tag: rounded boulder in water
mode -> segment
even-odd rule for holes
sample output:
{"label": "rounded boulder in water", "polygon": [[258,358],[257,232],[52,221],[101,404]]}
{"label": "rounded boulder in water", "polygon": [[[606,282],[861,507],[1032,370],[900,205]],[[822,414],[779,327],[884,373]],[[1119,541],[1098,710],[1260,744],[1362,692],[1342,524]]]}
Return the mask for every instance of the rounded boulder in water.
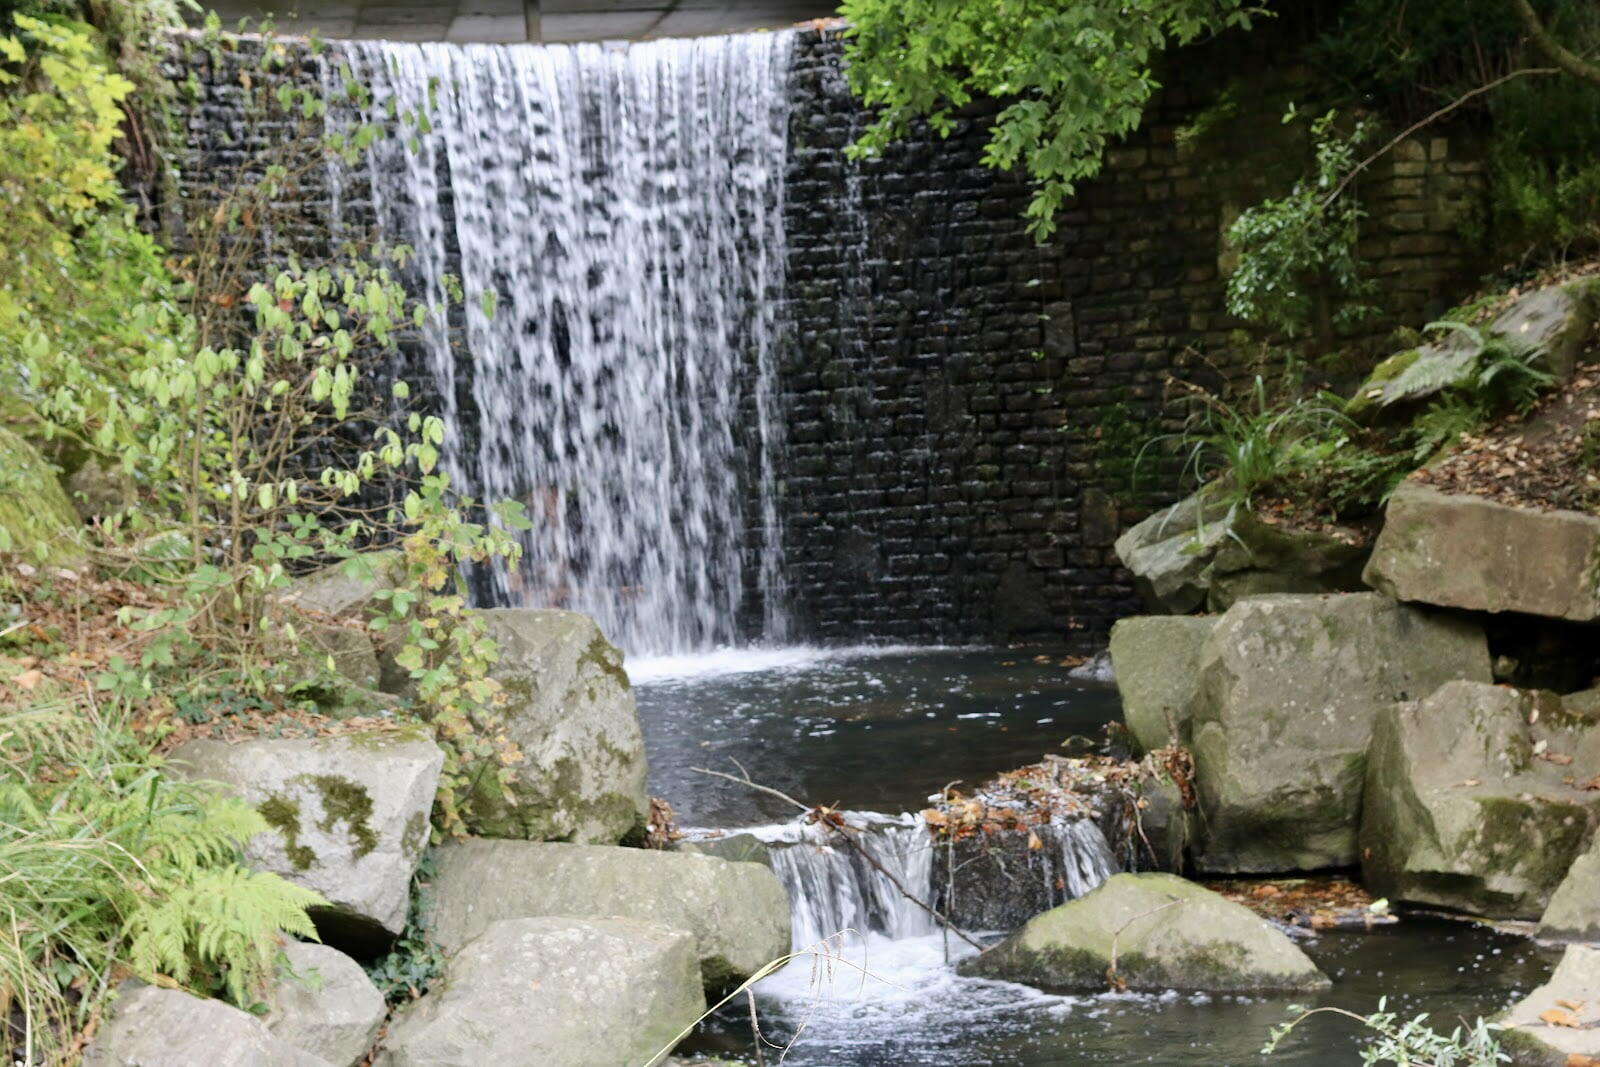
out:
{"label": "rounded boulder in water", "polygon": [[1112,975],[1130,991],[1170,990],[1225,993],[1315,991],[1329,987],[1330,981],[1288,937],[1246,908],[1185,879],[1170,874],[1116,874],[1087,895],[1037,916],[997,945],[960,965],[961,974],[1020,982],[1050,990],[1085,991],[1106,990]]}

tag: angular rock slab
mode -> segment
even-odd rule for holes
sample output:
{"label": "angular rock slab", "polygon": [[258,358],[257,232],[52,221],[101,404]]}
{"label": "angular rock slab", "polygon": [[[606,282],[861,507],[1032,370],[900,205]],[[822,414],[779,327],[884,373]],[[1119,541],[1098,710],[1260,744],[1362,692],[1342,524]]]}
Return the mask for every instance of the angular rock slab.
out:
{"label": "angular rock slab", "polygon": [[1513,507],[1485,498],[1442,492],[1410,481],[1402,484],[1389,501],[1385,522],[1363,577],[1370,586],[1398,599],[1485,612],[1517,612],[1585,623],[1600,618],[1600,518],[1570,511],[1545,511]]}
{"label": "angular rock slab", "polygon": [[322,894],[332,907],[315,916],[322,927],[352,938],[381,940],[404,929],[413,872],[430,835],[430,814],[445,755],[421,730],[396,730],[304,740],[253,740],[233,744],[211,740],[186,741],[168,757],[173,768],[189,777],[221,782],[258,810],[275,830],[252,839],[245,848],[248,860],[255,869],[271,871]]}
{"label": "angular rock slab", "polygon": [[120,986],[109,1017],[99,1030],[83,1058],[84,1067],[338,1067],[276,1037],[260,1019],[220,1001],[200,998],[184,992],[129,982]]}
{"label": "angular rock slab", "polygon": [[1318,532],[1291,530],[1264,522],[1247,511],[1231,512],[1197,494],[1153,515],[1130,529],[1116,541],[1115,552],[1134,577],[1136,588],[1154,613],[1186,614],[1198,610],[1223,611],[1239,600],[1254,596],[1285,593],[1329,593],[1361,589],[1361,572],[1371,547],[1352,531],[1346,539]]}
{"label": "angular rock slab", "polygon": [[[1567,1067],[1571,1064],[1588,1062],[1583,1058],[1600,1059],[1600,947],[1574,945],[1569,946],[1548,982],[1512,1007],[1499,1021],[1508,1028],[1501,1032],[1502,1043],[1513,1055],[1515,1063],[1524,1067]],[[1547,1012],[1561,1012],[1563,1019],[1577,1025],[1557,1025],[1540,1017]]]}
{"label": "angular rock slab", "polygon": [[291,942],[284,948],[291,972],[280,977],[267,998],[270,1010],[263,1020],[275,1037],[338,1067],[351,1067],[362,1060],[370,1048],[388,1012],[384,997],[357,962],[339,951],[316,943]]}
{"label": "angular rock slab", "polygon": [[1588,849],[1577,858],[1554,893],[1540,920],[1538,935],[1543,939],[1600,943],[1600,836],[1597,836]]}
{"label": "angular rock slab", "polygon": [[622,667],[622,654],[607,642],[593,619],[575,612],[551,610],[495,609],[481,612],[490,636],[499,644],[499,659],[491,674],[504,688],[508,701],[503,710],[507,734],[522,752],[506,799],[495,766],[489,767],[463,813],[470,832],[489,837],[613,844],[643,826],[648,810],[645,751],[630,683]]}
{"label": "angular rock slab", "polygon": [[1244,907],[1172,874],[1117,874],[1086,895],[1036,917],[999,944],[959,965],[962,974],[1021,982],[1042,988],[1066,991],[1104,991],[1115,953],[1115,971],[1133,991],[1177,990],[1227,993],[1317,991],[1331,984],[1310,959],[1282,933]]}
{"label": "angular rock slab", "polygon": [[1201,648],[1216,625],[1218,617],[1172,616],[1142,616],[1121,619],[1113,626],[1110,637],[1110,656],[1126,724],[1141,747],[1147,752],[1171,744],[1187,744],[1191,709],[1198,685]]}
{"label": "angular rock slab", "polygon": [[643,1067],[699,1017],[704,1005],[692,933],[661,924],[626,918],[541,917],[494,922],[450,960],[444,982],[395,1016],[376,1067],[477,1067],[488,1064],[605,1067]]}
{"label": "angular rock slab", "polygon": [[1368,743],[1378,711],[1398,701],[1421,698],[1454,678],[1491,679],[1486,641],[1476,624],[1432,615],[1371,593],[1322,596],[1271,596],[1242,601],[1225,613],[1205,642],[1192,726],[1200,816],[1196,867],[1209,872],[1277,872],[1353,865],[1357,858],[1356,841]]}
{"label": "angular rock slab", "polygon": [[1377,721],[1368,765],[1360,841],[1364,882],[1375,894],[1499,918],[1537,919],[1600,819],[1600,795],[1570,780],[1572,765],[1537,758],[1537,748],[1568,758],[1592,728],[1583,720],[1566,716],[1556,695],[1460,681],[1444,686],[1426,699],[1387,707]]}
{"label": "angular rock slab", "polygon": [[707,855],[615,847],[472,839],[447,842],[437,850],[432,929],[435,940],[447,953],[457,951],[496,921],[548,915],[610,915],[657,921],[689,931],[696,937],[698,957],[708,986],[715,989],[741,980],[790,949],[790,914],[787,896],[770,867],[759,863],[726,861]]}

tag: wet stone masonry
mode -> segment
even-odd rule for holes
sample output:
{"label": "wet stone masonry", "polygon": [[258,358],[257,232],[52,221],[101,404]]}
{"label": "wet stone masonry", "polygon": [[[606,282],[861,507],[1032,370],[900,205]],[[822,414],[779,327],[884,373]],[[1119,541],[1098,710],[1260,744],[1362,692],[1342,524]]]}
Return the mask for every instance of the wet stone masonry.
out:
{"label": "wet stone masonry", "polygon": [[[1104,170],[1061,216],[1057,234],[1041,248],[1024,229],[1027,183],[981,166],[986,111],[975,107],[948,139],[917,133],[874,162],[849,163],[842,153],[867,121],[843,82],[838,39],[811,30],[797,35],[784,218],[789,246],[780,373],[785,439],[779,462],[792,638],[962,641],[1065,636],[1085,648],[1102,643],[1112,621],[1139,608],[1110,547],[1122,525],[1172,493],[1153,469],[1137,503],[1126,489],[1133,455],[1148,436],[1174,426],[1163,396],[1169,377],[1217,386],[1255,373],[1235,322],[1222,313],[1223,229],[1240,208],[1265,195],[1264,176],[1299,158],[1260,141],[1258,126],[1186,151],[1176,135],[1221,90],[1214,71],[1265,69],[1273,57],[1262,45],[1217,43],[1179,55],[1162,77],[1166,86],[1139,131],[1109,153]],[[1476,270],[1456,235],[1461,211],[1479,189],[1480,165],[1452,158],[1452,141],[1439,137],[1404,144],[1360,182],[1369,217],[1362,242],[1384,306],[1374,334],[1435,316]],[[243,121],[239,61],[197,50],[173,69],[188,101],[188,192],[247,158],[251,143],[277,135],[271,123]],[[325,232],[334,196],[319,176],[310,176],[295,239],[308,249]],[[339,192],[347,229],[370,214],[359,181]],[[317,64],[307,60],[285,75],[315,81]]]}
{"label": "wet stone masonry", "polygon": [[[1219,55],[1226,42],[1179,56],[1140,132],[1110,152],[1104,171],[1063,215],[1056,235],[1042,249],[1024,230],[1027,185],[980,165],[987,129],[981,113],[962,119],[952,137],[914,136],[881,159],[857,167],[842,158],[865,119],[843,82],[839,41],[808,33],[796,58],[787,200],[789,333],[781,377],[788,437],[783,472],[790,594],[807,636],[954,641],[1067,635],[1086,648],[1102,643],[1112,621],[1140,608],[1110,546],[1123,524],[1139,513],[1123,503],[1133,456],[1146,438],[1172,425],[1160,402],[1168,376],[1215,384],[1254,373],[1223,308],[1221,232],[1242,206],[1260,198],[1260,146],[1220,141],[1182,152],[1176,135],[1217,93],[1214,71],[1270,63],[1270,55]],[[1478,186],[1478,165],[1451,163],[1448,141],[1406,144],[1362,185],[1371,218],[1364,251],[1383,284],[1381,331],[1440,312],[1470,266],[1455,234],[1460,211]]]}

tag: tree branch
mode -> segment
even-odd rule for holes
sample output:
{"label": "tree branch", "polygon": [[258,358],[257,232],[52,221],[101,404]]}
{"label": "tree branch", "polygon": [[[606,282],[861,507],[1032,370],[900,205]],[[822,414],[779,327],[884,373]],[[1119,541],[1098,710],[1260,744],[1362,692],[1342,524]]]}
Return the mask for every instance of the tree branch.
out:
{"label": "tree branch", "polygon": [[1546,27],[1528,0],[1511,0],[1512,6],[1534,44],[1560,69],[1581,79],[1600,85],[1600,64],[1586,59],[1562,45]]}

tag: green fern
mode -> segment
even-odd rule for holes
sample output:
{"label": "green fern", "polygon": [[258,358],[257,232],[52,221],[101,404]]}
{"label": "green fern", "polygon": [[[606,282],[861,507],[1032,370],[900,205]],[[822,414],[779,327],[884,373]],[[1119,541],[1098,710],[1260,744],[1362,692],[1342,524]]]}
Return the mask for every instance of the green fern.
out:
{"label": "green fern", "polygon": [[1433,346],[1423,350],[1423,354],[1385,387],[1381,403],[1386,407],[1403,401],[1453,391],[1487,409],[1490,414],[1528,409],[1544,391],[1556,384],[1556,377],[1533,365],[1537,350],[1460,322],[1446,319],[1429,323],[1425,329],[1450,331],[1460,336],[1462,344]]}
{"label": "green fern", "polygon": [[54,1062],[115,982],[127,972],[154,982],[175,982],[249,1007],[271,979],[284,934],[315,937],[306,909],[325,903],[318,895],[271,874],[251,873],[240,864],[242,842],[267,828],[260,815],[241,802],[194,783],[168,778],[120,720],[100,718],[85,708],[42,707],[0,714],[0,1009],[15,1004],[23,1017],[22,1037],[7,1052],[22,1063]]}

